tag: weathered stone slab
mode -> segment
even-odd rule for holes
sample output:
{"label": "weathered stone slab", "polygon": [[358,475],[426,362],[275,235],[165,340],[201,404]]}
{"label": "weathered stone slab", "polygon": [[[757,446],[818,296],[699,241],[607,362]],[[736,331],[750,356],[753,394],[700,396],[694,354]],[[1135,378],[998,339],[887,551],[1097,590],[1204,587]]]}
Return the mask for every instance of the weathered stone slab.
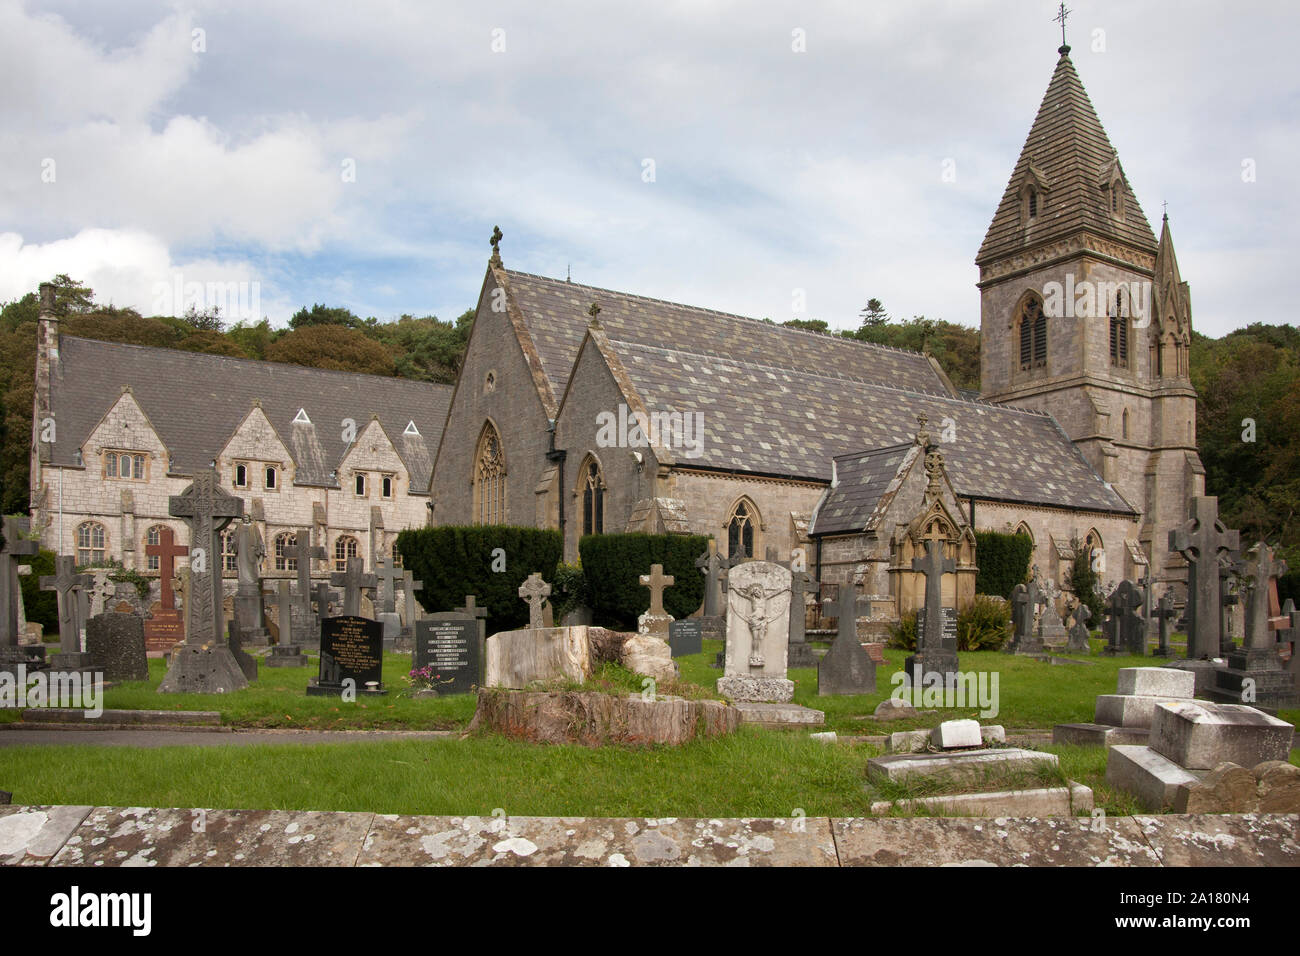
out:
{"label": "weathered stone slab", "polygon": [[1157,866],[1158,858],[1145,841],[1137,824],[1128,818],[1109,818],[1101,825],[1091,820],[1055,818],[1044,819],[999,817],[991,820],[972,818],[933,818],[831,819],[841,866]]}
{"label": "weathered stone slab", "polygon": [[965,782],[980,782],[996,774],[1033,771],[1043,766],[1057,766],[1058,758],[1052,754],[1013,748],[997,750],[968,751],[944,754],[893,754],[869,759],[867,767],[868,780],[889,780],[895,782],[918,780]]}
{"label": "weathered stone slab", "polygon": [[1149,737],[1149,729],[1140,727],[1124,727],[1093,723],[1078,723],[1074,724],[1058,724],[1053,728],[1052,741],[1054,745],[1098,746],[1111,747],[1117,745],[1146,745]]}
{"label": "weathered stone slab", "polygon": [[23,710],[22,719],[24,723],[56,723],[93,722],[102,724],[143,725],[188,725],[221,726],[221,716],[219,712],[151,710],[104,710],[96,719],[81,709],[49,708],[31,708]]}
{"label": "weathered stone slab", "polygon": [[95,808],[52,860],[51,866],[184,866],[202,864],[237,866],[354,866],[372,820],[373,814],[307,811]]}
{"label": "weathered stone slab", "polygon": [[1293,725],[1245,705],[1187,701],[1175,705],[1163,704],[1157,706],[1151,726],[1150,745],[1152,749],[1188,769],[1209,770],[1224,762],[1232,762],[1244,767],[1252,767],[1266,761],[1288,759],[1294,731]]}
{"label": "weathered stone slab", "polygon": [[563,679],[583,683],[591,674],[590,652],[586,626],[526,629],[496,633],[486,640],[485,687],[527,688],[531,683]]}
{"label": "weathered stone slab", "polygon": [[950,749],[970,747],[979,747],[982,743],[982,736],[978,721],[970,719],[944,721],[931,731],[931,740],[938,749]]}
{"label": "weathered stone slab", "polygon": [[836,866],[837,858],[829,820],[822,818],[774,819],[689,819],[489,817],[376,816],[357,864],[408,866]]}
{"label": "weathered stone slab", "polygon": [[1097,695],[1095,706],[1095,723],[1121,727],[1150,728],[1154,711],[1157,704],[1162,703],[1178,704],[1184,698],[1173,698],[1116,694],[1118,695]]}
{"label": "weathered stone slab", "polygon": [[91,617],[86,626],[86,651],[90,655],[94,669],[100,671],[108,681],[141,681],[149,678],[143,619],[135,614],[111,612]]}
{"label": "weathered stone slab", "polygon": [[1135,695],[1170,698],[1192,698],[1195,693],[1195,674],[1187,670],[1165,667],[1136,667],[1118,669],[1117,693],[1123,695]]}
{"label": "weathered stone slab", "polygon": [[1199,776],[1180,766],[1147,746],[1116,745],[1109,748],[1105,780],[1110,784],[1132,794],[1147,809],[1158,810],[1174,805],[1179,787],[1194,784],[1199,780]]}
{"label": "weathered stone slab", "polygon": [[0,866],[45,866],[92,810],[92,806],[0,806]]}
{"label": "weathered stone slab", "polygon": [[1209,866],[1219,868],[1247,866],[1300,866],[1300,814],[1243,815],[1167,815],[1134,817],[1145,839],[1153,846],[1163,865],[1172,867]]}
{"label": "weathered stone slab", "polygon": [[780,703],[756,701],[737,701],[732,708],[740,713],[741,722],[772,728],[791,726],[804,726],[825,724],[825,712],[789,703]]}
{"label": "weathered stone slab", "polygon": [[793,697],[794,687],[793,681],[785,678],[765,677],[725,676],[717,680],[717,689],[720,694],[738,702],[775,702],[782,703],[790,701]]}
{"label": "weathered stone slab", "polygon": [[658,697],[647,699],[635,694],[619,696],[596,692],[541,692],[490,690],[479,691],[476,712],[468,730],[489,730],[538,743],[580,743],[593,746],[610,743],[678,745],[700,737],[712,737],[734,732],[742,722],[740,712],[721,701],[689,700],[678,697]]}
{"label": "weathered stone slab", "polygon": [[[914,730],[891,733],[887,742],[887,753],[913,753],[924,752],[930,749],[932,742],[932,732],[927,730]],[[988,725],[979,728],[981,742],[985,745],[1006,743],[1005,729],[1000,725]]]}
{"label": "weathered stone slab", "polygon": [[1058,787],[935,796],[901,801],[878,801],[871,803],[872,814],[885,814],[896,806],[908,813],[921,809],[946,816],[1005,817],[1059,817],[1091,813],[1094,805],[1093,791],[1088,787],[1072,782],[1069,787]]}
{"label": "weathered stone slab", "polygon": [[917,711],[908,703],[900,698],[890,697],[882,701],[874,710],[873,717],[878,720],[888,721],[914,718],[918,716]]}

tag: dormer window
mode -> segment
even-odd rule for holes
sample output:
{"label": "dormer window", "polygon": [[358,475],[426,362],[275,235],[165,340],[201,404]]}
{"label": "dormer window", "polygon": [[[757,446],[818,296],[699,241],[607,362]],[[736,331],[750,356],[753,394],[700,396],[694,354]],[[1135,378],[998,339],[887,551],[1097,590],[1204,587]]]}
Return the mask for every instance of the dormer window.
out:
{"label": "dormer window", "polygon": [[109,479],[130,480],[144,480],[146,476],[146,458],[145,454],[116,451],[107,451],[104,456],[104,476]]}
{"label": "dormer window", "polygon": [[1037,217],[1038,213],[1038,193],[1036,189],[1030,188],[1028,195],[1028,216],[1032,219]]}

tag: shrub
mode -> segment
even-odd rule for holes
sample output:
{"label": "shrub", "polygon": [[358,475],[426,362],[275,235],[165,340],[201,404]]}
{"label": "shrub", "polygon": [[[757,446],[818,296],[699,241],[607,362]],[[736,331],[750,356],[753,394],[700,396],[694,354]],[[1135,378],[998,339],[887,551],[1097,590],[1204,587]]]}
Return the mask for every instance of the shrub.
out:
{"label": "shrub", "polygon": [[590,598],[584,573],[580,565],[561,563],[556,568],[551,598],[554,608],[554,619],[558,626],[564,616],[580,606],[590,606]]}
{"label": "shrub", "polygon": [[1026,581],[1033,552],[1033,542],[1026,534],[1010,534],[988,531],[976,531],[976,593],[1008,598],[1015,586]]}
{"label": "shrub", "polygon": [[972,604],[958,614],[957,625],[958,649],[962,651],[999,650],[1008,639],[1011,632],[1011,609],[1008,600],[996,596],[977,594]]}
{"label": "shrub", "polygon": [[488,609],[488,634],[528,625],[529,606],[518,595],[518,588],[532,572],[539,572],[547,583],[554,583],[563,545],[561,533],[555,530],[496,525],[476,525],[410,529],[400,532],[395,546],[403,558],[404,566],[424,582],[424,589],[416,594],[425,610],[446,612],[462,605],[467,594],[474,594],[478,605]]}
{"label": "shrub", "polygon": [[1092,569],[1087,556],[1076,551],[1076,555],[1071,572],[1070,583],[1077,599],[1088,607],[1091,613],[1089,625],[1092,629],[1100,626],[1104,619],[1104,601],[1100,591],[1100,579]]}
{"label": "shrub", "polygon": [[39,578],[44,575],[55,575],[55,553],[42,549],[38,554],[30,557],[31,574],[19,578],[26,618],[30,622],[42,623],[46,636],[58,634],[58,620],[57,597],[55,591],[44,591],[40,589]]}
{"label": "shrub", "polygon": [[695,566],[695,559],[707,550],[707,536],[659,535],[631,533],[584,536],[579,543],[583,571],[593,610],[599,618],[629,626],[649,607],[650,590],[639,583],[639,576],[649,573],[652,564],[663,564],[664,574],[674,576],[675,582],[664,590],[664,609],[675,618],[684,618],[695,612],[703,602],[705,578]]}
{"label": "shrub", "polygon": [[913,652],[916,650],[917,614],[916,609],[903,614],[898,623],[889,625],[890,635],[889,644],[891,648],[901,649]]}

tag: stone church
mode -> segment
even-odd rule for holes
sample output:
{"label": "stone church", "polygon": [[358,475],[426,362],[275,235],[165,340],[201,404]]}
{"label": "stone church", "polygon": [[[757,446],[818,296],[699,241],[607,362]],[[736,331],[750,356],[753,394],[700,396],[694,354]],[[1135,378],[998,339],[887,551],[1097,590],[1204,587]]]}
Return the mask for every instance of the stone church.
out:
{"label": "stone church", "polygon": [[[353,554],[372,562],[403,527],[424,524],[504,523],[559,529],[571,562],[584,534],[639,531],[714,535],[724,555],[800,557],[823,582],[854,581],[893,614],[915,606],[918,591],[909,563],[927,538],[939,538],[959,565],[945,600],[964,605],[974,591],[973,529],[1024,532],[1032,538],[1038,574],[1062,587],[1076,558],[1089,560],[1107,583],[1147,576],[1166,587],[1186,576],[1182,559],[1166,553],[1167,531],[1185,518],[1188,496],[1205,492],[1195,441],[1195,394],[1189,381],[1190,305],[1166,220],[1155,238],[1065,48],[977,257],[981,303],[981,395],[960,392],[932,357],[505,268],[497,231],[455,388],[59,337],[52,315],[42,320],[32,466],[32,508],[45,545],[84,558],[110,555],[147,571],[142,545],[166,522],[166,496],[178,492],[194,469],[215,462],[227,490],[245,497],[268,542],[268,573],[282,570],[276,544],[303,527],[328,550],[327,565]],[[57,421],[58,442],[40,437],[45,420]],[[357,427],[351,441],[339,428],[349,418]]]}

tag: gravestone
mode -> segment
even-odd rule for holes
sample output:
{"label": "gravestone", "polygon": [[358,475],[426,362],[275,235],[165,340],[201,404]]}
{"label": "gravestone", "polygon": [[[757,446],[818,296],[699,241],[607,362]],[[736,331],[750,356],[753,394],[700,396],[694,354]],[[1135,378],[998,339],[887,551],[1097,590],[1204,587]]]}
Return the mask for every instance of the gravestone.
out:
{"label": "gravestone", "polygon": [[1088,624],[1091,617],[1091,612],[1088,606],[1080,602],[1073,610],[1072,619],[1066,651],[1080,653],[1091,653]]}
{"label": "gravestone", "polygon": [[22,558],[33,556],[39,552],[39,543],[26,537],[30,532],[30,519],[7,516],[3,518],[4,545],[0,550],[0,671],[11,670],[19,663],[26,663],[33,658],[20,644],[22,634],[19,625],[19,609],[21,601],[21,591],[18,584],[16,568]]}
{"label": "gravestone", "polygon": [[791,571],[792,589],[789,614],[789,644],[787,654],[787,668],[809,668],[818,666],[818,659],[807,639],[806,632],[806,596],[809,585],[814,583],[813,577],[805,571]]}
{"label": "gravestone", "polygon": [[307,696],[341,697],[346,694],[381,696],[387,693],[382,684],[383,640],[383,628],[379,622],[353,615],[324,619],[322,626],[318,677],[309,683],[306,689]]}
{"label": "gravestone", "polygon": [[41,589],[56,592],[60,637],[60,652],[49,657],[51,667],[60,671],[82,670],[91,666],[91,659],[82,646],[82,639],[78,591],[90,588],[94,578],[87,574],[76,574],[75,569],[75,559],[69,555],[58,555],[55,559],[55,575],[40,576],[39,583]]}
{"label": "gravestone", "polygon": [[320,635],[319,624],[330,616],[331,606],[338,594],[326,582],[318,582],[312,590],[310,600],[317,623],[312,639],[309,644],[314,647],[318,647]]}
{"label": "gravestone", "polygon": [[1177,613],[1174,607],[1172,591],[1167,590],[1162,595],[1152,613],[1157,625],[1158,645],[1153,651],[1153,656],[1166,657],[1171,656],[1172,652],[1169,643],[1169,631],[1172,620]]}
{"label": "gravestone", "polygon": [[1035,616],[1040,602],[1040,590],[1036,580],[1032,579],[1026,584],[1019,584],[1013,589],[1011,597],[1013,629],[1012,641],[1003,649],[1007,652],[1025,656],[1043,657],[1047,653],[1035,626]]}
{"label": "gravestone", "polygon": [[343,617],[362,617],[362,589],[373,589],[377,587],[376,575],[364,573],[363,564],[359,558],[351,558],[347,560],[346,571],[331,573],[331,586],[343,588]]}
{"label": "gravestone", "polygon": [[422,614],[416,598],[416,592],[423,589],[423,582],[414,579],[413,572],[406,570],[402,574],[403,584],[404,608],[403,635],[414,636],[414,626]]}
{"label": "gravestone", "polygon": [[778,565],[763,561],[748,561],[730,570],[727,585],[727,630],[724,676],[717,681],[718,692],[736,701],[788,702],[792,699],[794,686],[786,676],[786,654],[788,643],[788,608],[791,592],[791,571]]}
{"label": "gravestone", "polygon": [[706,578],[701,615],[708,618],[721,617],[723,602],[721,584],[722,573],[726,562],[716,551],[716,540],[709,538],[707,551],[695,560],[696,567],[700,569]]}
{"label": "gravestone", "polygon": [[1218,657],[1220,652],[1221,605],[1219,557],[1240,548],[1239,531],[1226,529],[1218,517],[1217,498],[1212,496],[1198,496],[1191,499],[1191,517],[1186,524],[1169,532],[1169,550],[1180,553],[1189,563],[1187,614],[1188,618],[1188,660],[1198,660]]}
{"label": "gravestone", "polygon": [[265,610],[261,570],[261,563],[266,553],[263,541],[250,515],[244,514],[236,533],[235,539],[238,580],[234,606],[234,616],[240,627],[241,640],[244,645],[259,646],[270,646],[270,635],[265,626]]}
{"label": "gravestone", "polygon": [[214,468],[196,473],[193,483],[179,495],[169,497],[169,515],[187,520],[190,531],[191,551],[186,600],[185,640],[173,649],[169,669],[158,689],[159,693],[226,693],[246,687],[249,681],[228,642],[222,622],[221,585],[221,531],[232,519],[242,517],[244,505],[241,499],[226,492],[221,488]]}
{"label": "gravestone", "polygon": [[135,614],[108,612],[90,617],[86,630],[86,649],[95,670],[102,673],[106,681],[140,681],[149,679],[149,672],[143,619]]}
{"label": "gravestone", "polygon": [[176,573],[175,558],[189,554],[189,547],[175,544],[174,531],[165,525],[159,532],[159,544],[146,546],[146,556],[159,558],[160,603],[144,624],[146,650],[156,652],[170,650],[175,644],[184,640],[185,634],[183,615],[176,608],[172,582]]}
{"label": "gravestone", "polygon": [[1246,568],[1247,597],[1246,614],[1246,632],[1242,648],[1229,654],[1227,668],[1217,671],[1212,698],[1226,703],[1249,704],[1271,709],[1300,707],[1300,697],[1295,676],[1283,666],[1274,633],[1269,630],[1269,592],[1271,582],[1286,573],[1287,565],[1265,542],[1260,541],[1247,553]]}
{"label": "gravestone", "polygon": [[1056,602],[1052,592],[1045,588],[1041,588],[1042,597],[1041,602],[1042,610],[1039,615],[1037,630],[1037,636],[1040,643],[1045,647],[1049,645],[1058,646],[1064,644],[1068,641],[1068,632],[1056,608]]}
{"label": "gravestone", "polygon": [[702,653],[703,627],[701,620],[696,618],[681,620],[676,620],[670,623],[668,641],[672,657],[679,657]]}
{"label": "gravestone", "polygon": [[309,660],[302,652],[302,647],[294,642],[293,630],[293,597],[291,592],[292,584],[289,579],[280,579],[278,583],[278,599],[277,610],[279,637],[278,643],[274,645],[265,659],[267,667],[303,667],[308,665]]}
{"label": "gravestone", "polygon": [[402,575],[401,569],[397,568],[391,557],[378,557],[375,562],[377,579],[379,586],[377,597],[378,611],[376,618],[383,626],[385,648],[391,650],[396,647],[396,643],[401,634],[402,626],[400,616],[397,611],[396,596],[396,586]]}
{"label": "gravestone", "polygon": [[638,619],[638,633],[665,639],[669,636],[669,626],[675,619],[665,611],[663,604],[663,591],[675,583],[674,576],[663,574],[663,565],[654,563],[649,574],[639,576],[640,585],[650,590],[650,607]]}
{"label": "gravestone", "polygon": [[226,621],[229,647],[238,667],[249,682],[256,680],[258,675],[258,661],[243,649],[243,642],[242,635],[237,619]]}
{"label": "gravestone", "polygon": [[488,609],[476,605],[476,596],[471,594],[465,596],[465,605],[454,610],[461,614],[477,619],[481,659],[483,656],[483,651],[486,638],[486,619],[488,615]]}
{"label": "gravestone", "polygon": [[818,696],[861,694],[875,693],[876,688],[876,666],[863,647],[858,635],[857,621],[858,613],[856,590],[851,580],[840,584],[840,597],[834,608],[823,614],[837,618],[838,633],[829,651],[818,663]]}
{"label": "gravestone", "polygon": [[87,622],[92,617],[105,613],[108,602],[116,593],[116,584],[110,580],[111,571],[99,569],[91,571],[92,584],[89,590],[89,604]]}
{"label": "gravestone", "polygon": [[281,642],[304,646],[316,644],[319,638],[319,622],[329,614],[323,612],[319,618],[314,618],[312,608],[312,584],[311,579],[312,561],[326,559],[325,547],[310,545],[311,535],[310,529],[304,528],[296,532],[293,543],[284,548],[284,554],[287,559],[294,561],[298,589],[295,598],[300,613],[295,617],[291,616],[292,632],[289,636],[281,635]]}
{"label": "gravestone", "polygon": [[1123,580],[1116,588],[1111,601],[1111,611],[1118,616],[1118,639],[1120,644],[1127,653],[1134,656],[1146,656],[1146,637],[1145,622],[1138,612],[1142,606],[1143,598],[1140,590],[1131,581]]}
{"label": "gravestone", "polygon": [[472,617],[457,613],[439,612],[417,621],[415,627],[416,636],[412,670],[428,667],[432,670],[433,688],[439,696],[469,693],[482,684],[482,658],[478,622]]}
{"label": "gravestone", "polygon": [[1279,649],[1288,644],[1290,648],[1290,655],[1287,664],[1287,671],[1295,676],[1298,684],[1300,681],[1300,612],[1295,607],[1293,599],[1288,598],[1281,610],[1287,624],[1276,631]]}
{"label": "gravestone", "polygon": [[539,572],[532,572],[518,590],[518,596],[529,604],[529,630],[535,630],[550,626],[545,623],[545,616],[543,612],[543,605],[549,606],[548,599],[551,593],[551,586],[543,581]]}
{"label": "gravestone", "polygon": [[907,681],[915,686],[918,673],[925,682],[929,674],[940,673],[945,686],[957,676],[958,662],[955,633],[950,636],[945,633],[948,616],[942,601],[942,576],[947,573],[956,573],[955,559],[944,557],[942,540],[927,540],[925,558],[913,558],[911,570],[923,573],[925,580],[924,621],[918,613],[916,635],[916,652],[905,660],[905,672]]}

